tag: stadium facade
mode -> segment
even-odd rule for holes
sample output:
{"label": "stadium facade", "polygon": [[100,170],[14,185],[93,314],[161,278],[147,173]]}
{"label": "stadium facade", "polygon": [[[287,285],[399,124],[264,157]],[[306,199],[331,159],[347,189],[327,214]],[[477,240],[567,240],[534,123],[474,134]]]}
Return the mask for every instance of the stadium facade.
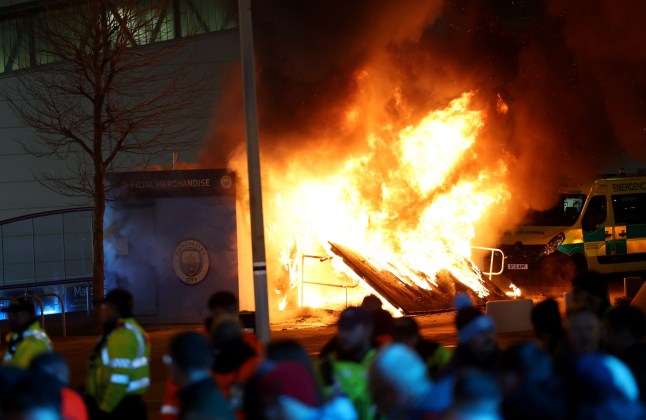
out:
{"label": "stadium facade", "polygon": [[[37,135],[32,129],[20,121],[4,99],[0,99],[0,214],[0,295],[7,297],[17,294],[45,292],[70,293],[68,305],[82,307],[87,304],[88,285],[92,282],[92,202],[87,198],[65,196],[49,189],[38,179],[41,173],[66,173],[67,162],[43,157],[39,158],[27,152],[23,146]],[[224,0],[171,0],[160,10],[158,22],[144,34],[137,34],[136,39],[150,48],[174,42],[182,42],[182,49],[189,50],[198,72],[207,71],[219,76],[226,66],[239,61],[239,38],[236,2]],[[47,19],[47,13],[34,1],[0,0],[0,89],[5,90],[14,86],[21,72],[39,71],[52,63],[52,58],[39,49],[38,27]],[[196,115],[197,136],[191,139],[192,145],[178,156],[182,162],[195,162],[209,130],[214,123],[211,119],[213,106],[218,100],[218,76],[213,79],[213,90],[200,100],[205,101],[204,115]],[[250,269],[239,267],[241,309],[250,309],[253,304],[253,293],[245,293],[251,283]],[[151,156],[151,163],[169,170],[175,157],[169,156]],[[150,8],[165,3],[152,0],[147,0],[141,3]],[[122,164],[120,168],[137,172],[141,167],[128,168]],[[50,310],[57,311],[57,303],[53,301]]]}

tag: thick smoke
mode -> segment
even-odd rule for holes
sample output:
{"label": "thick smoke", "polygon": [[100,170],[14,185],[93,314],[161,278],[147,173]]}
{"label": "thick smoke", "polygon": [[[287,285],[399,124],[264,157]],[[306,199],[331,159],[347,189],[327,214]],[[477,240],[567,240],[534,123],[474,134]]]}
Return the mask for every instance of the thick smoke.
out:
{"label": "thick smoke", "polygon": [[[567,176],[585,180],[614,164],[617,157],[626,155],[639,159],[646,159],[646,34],[644,30],[645,5],[637,1],[615,2],[501,1],[473,0],[392,2],[388,0],[336,1],[262,0],[253,4],[260,125],[263,153],[270,159],[306,149],[320,162],[338,155],[340,149],[346,153],[381,121],[383,113],[405,125],[467,91],[477,91],[480,104],[489,108],[487,126],[477,154],[488,159],[502,155],[513,162],[514,193],[536,207],[546,206],[545,199]],[[243,132],[239,85],[235,79],[218,111],[217,129],[203,156],[223,158],[240,142]],[[347,127],[347,108],[361,98],[371,102],[371,115],[362,114],[360,123]],[[509,113],[502,115],[494,111],[499,95],[509,106]],[[362,75],[381,82],[367,89],[361,82]],[[533,195],[524,194],[530,181]],[[535,179],[544,180],[537,187]]]}
{"label": "thick smoke", "polygon": [[[442,108],[465,92],[475,92],[475,105],[486,112],[486,123],[473,150],[451,176],[448,182],[477,175],[477,170],[505,161],[509,169],[505,180],[514,197],[507,209],[507,220],[518,220],[527,207],[542,209],[550,205],[562,183],[584,182],[616,165],[620,159],[646,160],[646,4],[636,0],[575,2],[551,0],[451,0],[443,1],[341,0],[319,1],[285,0],[256,0],[253,7],[259,122],[263,164],[278,170],[295,165],[310,169],[312,174],[333,172],[344,158],[364,147],[369,133],[381,133],[385,142],[396,129],[415,124],[431,110]],[[228,88],[217,111],[212,139],[203,152],[204,164],[221,164],[224,156],[236,155],[231,162],[240,162],[244,144],[239,67],[234,67],[233,78],[226,81]],[[357,186],[368,190],[394,174],[379,172],[375,161],[374,181]],[[498,228],[509,227],[509,221],[496,220],[491,226]],[[385,162],[393,157],[385,153],[377,157]],[[501,103],[508,106],[508,112],[500,112]]]}

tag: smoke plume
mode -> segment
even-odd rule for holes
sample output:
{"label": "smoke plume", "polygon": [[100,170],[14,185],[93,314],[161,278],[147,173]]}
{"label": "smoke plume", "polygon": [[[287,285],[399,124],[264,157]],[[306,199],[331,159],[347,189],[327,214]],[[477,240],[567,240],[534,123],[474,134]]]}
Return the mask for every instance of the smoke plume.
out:
{"label": "smoke plume", "polygon": [[[389,115],[391,121],[407,125],[431,109],[441,107],[464,91],[476,91],[480,102],[490,109],[481,147],[482,156],[503,155],[515,162],[516,193],[523,195],[527,183],[542,178],[545,191],[552,191],[565,176],[586,179],[610,167],[621,154],[638,159],[646,159],[646,70],[646,37],[643,22],[646,17],[646,6],[637,1],[615,2],[500,1],[472,0],[391,2],[387,0],[335,1],[262,0],[253,5],[260,127],[263,154],[268,160],[306,150],[320,162],[349,151]],[[203,154],[204,160],[221,160],[241,144],[243,132],[240,85],[227,79],[228,90],[217,111],[215,134]],[[370,103],[360,122],[349,126],[346,112],[357,100]],[[508,114],[493,112],[499,96],[510,106]],[[536,206],[545,205],[535,192],[528,198]]]}
{"label": "smoke plume", "polygon": [[[636,0],[575,2],[548,0],[409,0],[401,3],[388,0],[340,0],[318,1],[286,0],[257,0],[253,5],[254,32],[262,163],[280,174],[294,167],[307,168],[314,176],[336,170],[342,158],[363,149],[371,133],[381,133],[387,151],[388,134],[415,124],[431,110],[440,109],[465,92],[473,92],[476,105],[486,113],[486,123],[474,148],[450,177],[449,181],[478,175],[474,168],[495,167],[502,159],[510,168],[505,177],[513,198],[508,206],[508,216],[517,221],[528,207],[542,209],[552,205],[557,190],[565,182],[585,182],[616,164],[620,158],[646,160],[646,24],[646,5]],[[225,155],[243,171],[244,139],[239,67],[234,66],[223,100],[216,111],[214,132],[201,157],[205,165],[221,164]],[[394,177],[368,166],[363,170],[377,181]],[[264,172],[263,186],[275,187],[284,181]],[[490,225],[497,229],[510,226],[507,221],[497,220]],[[374,185],[367,179],[356,188],[370,189]],[[386,151],[377,158],[386,161],[391,158]]]}

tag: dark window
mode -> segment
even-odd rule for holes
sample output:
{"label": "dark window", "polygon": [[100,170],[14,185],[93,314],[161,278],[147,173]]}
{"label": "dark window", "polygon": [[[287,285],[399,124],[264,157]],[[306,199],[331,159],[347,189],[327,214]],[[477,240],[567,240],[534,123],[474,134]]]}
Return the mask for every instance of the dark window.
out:
{"label": "dark window", "polygon": [[607,220],[607,206],[606,197],[603,195],[598,195],[591,198],[582,221],[582,227],[584,231],[591,232],[595,231]]}
{"label": "dark window", "polygon": [[612,201],[615,219],[615,224],[619,225],[623,225],[646,224],[646,194],[628,194],[626,195],[612,195]]}
{"label": "dark window", "polygon": [[[176,38],[228,30],[238,26],[237,3],[231,0],[178,0],[166,3],[155,0],[139,0],[129,4],[130,8],[113,7],[106,11],[109,22],[116,21],[118,17],[126,21],[127,28],[130,32],[133,44],[141,45],[172,40]],[[55,62],[60,59],[44,38],[41,27],[55,24],[48,13],[38,6],[38,2],[31,2],[21,6],[24,10],[19,13],[10,8],[0,8],[0,73],[25,69],[32,66]],[[67,25],[74,23],[76,16],[70,14],[72,9],[64,8],[48,12],[57,14],[55,21],[62,26],[56,31],[64,31]],[[76,36],[72,30],[70,36]]]}

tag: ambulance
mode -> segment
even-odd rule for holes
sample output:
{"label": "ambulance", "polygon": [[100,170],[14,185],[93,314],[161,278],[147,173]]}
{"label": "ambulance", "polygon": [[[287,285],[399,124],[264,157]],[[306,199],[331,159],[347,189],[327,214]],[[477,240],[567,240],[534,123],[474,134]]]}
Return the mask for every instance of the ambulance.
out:
{"label": "ambulance", "polygon": [[505,234],[499,247],[504,252],[504,260],[497,262],[496,266],[502,263],[503,274],[510,277],[541,270],[547,260],[557,258],[561,265],[568,264],[573,268],[574,274],[588,269],[607,274],[646,272],[646,174],[638,175],[603,176],[593,182],[591,186],[564,189],[556,206],[546,211],[530,211],[523,223],[514,230]]}

